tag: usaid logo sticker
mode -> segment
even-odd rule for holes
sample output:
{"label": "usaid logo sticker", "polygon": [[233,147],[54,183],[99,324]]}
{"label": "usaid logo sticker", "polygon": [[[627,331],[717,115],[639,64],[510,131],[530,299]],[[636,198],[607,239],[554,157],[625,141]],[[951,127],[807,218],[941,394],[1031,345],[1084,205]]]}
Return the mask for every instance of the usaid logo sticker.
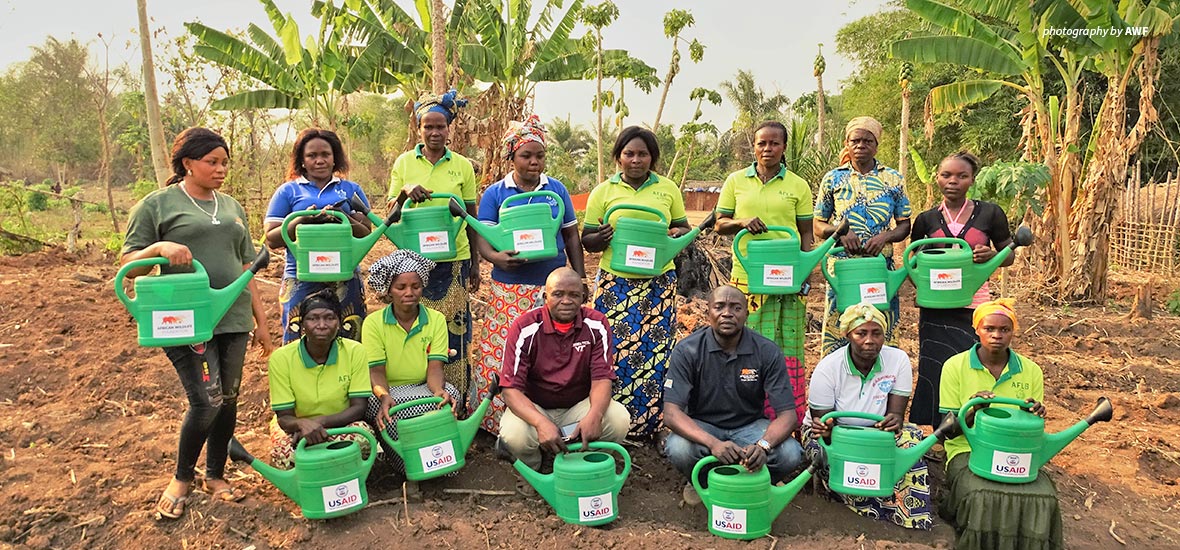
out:
{"label": "usaid logo sticker", "polygon": [[866,302],[870,304],[883,304],[888,303],[888,299],[886,291],[886,286],[884,282],[860,284],[860,298],[862,302]]}
{"label": "usaid logo sticker", "polygon": [[844,464],[844,472],[842,483],[846,488],[875,490],[880,489],[881,485],[880,472],[881,466],[878,464],[870,464],[847,461]]}
{"label": "usaid logo sticker", "polygon": [[793,266],[785,265],[769,265],[764,265],[763,276],[763,284],[767,286],[784,287],[789,287],[793,285]]}
{"label": "usaid logo sticker", "polygon": [[449,234],[445,231],[419,232],[419,248],[421,253],[447,253],[450,248],[450,241]]}
{"label": "usaid logo sticker", "polygon": [[734,509],[713,505],[712,508],[712,527],[717,531],[736,534],[746,534],[748,531],[748,525],[746,519],[747,511],[743,509]]}
{"label": "usaid logo sticker", "polygon": [[654,247],[647,247],[632,245],[627,245],[625,251],[625,260],[624,265],[628,267],[651,270],[655,268],[655,261],[656,251]]}
{"label": "usaid logo sticker", "polygon": [[962,287],[962,270],[958,268],[954,269],[932,269],[930,272],[930,290],[934,291],[953,290],[960,290]]}
{"label": "usaid logo sticker", "polygon": [[530,229],[526,230],[519,230],[513,231],[513,237],[514,249],[518,252],[539,251],[544,249],[543,232],[539,229]]}
{"label": "usaid logo sticker", "polygon": [[447,440],[436,445],[419,449],[420,458],[423,466],[423,471],[427,473],[442,469],[456,464],[457,460],[451,440]]}
{"label": "usaid logo sticker", "polygon": [[582,522],[592,522],[613,518],[615,514],[613,507],[612,493],[605,493],[600,495],[578,498],[579,520]]}
{"label": "usaid logo sticker", "polygon": [[195,336],[194,310],[152,311],[152,338],[190,338]]}
{"label": "usaid logo sticker", "polygon": [[992,473],[999,476],[1017,478],[1029,477],[1031,470],[1031,453],[1011,453],[997,450],[993,452],[992,469]]}
{"label": "usaid logo sticker", "polygon": [[320,252],[313,251],[308,253],[308,273],[322,273],[326,274],[339,273],[341,269],[340,251]]}
{"label": "usaid logo sticker", "polygon": [[321,488],[325,512],[335,512],[354,508],[362,505],[362,501],[359,483],[359,479],[353,479],[341,484],[325,486]]}

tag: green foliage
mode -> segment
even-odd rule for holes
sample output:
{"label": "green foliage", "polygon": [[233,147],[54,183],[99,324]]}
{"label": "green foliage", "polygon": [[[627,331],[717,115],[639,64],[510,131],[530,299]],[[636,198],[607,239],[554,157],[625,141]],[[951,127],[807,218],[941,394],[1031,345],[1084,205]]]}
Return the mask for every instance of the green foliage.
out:
{"label": "green foliage", "polygon": [[31,187],[26,193],[25,201],[27,208],[30,212],[41,212],[49,209],[49,196],[42,191],[50,191],[50,186],[45,184],[40,184]]}
{"label": "green foliage", "polygon": [[103,249],[113,254],[117,254],[121,252],[124,244],[125,234],[120,232],[107,231],[103,240]]}
{"label": "green foliage", "polygon": [[979,199],[996,203],[1008,214],[1009,220],[1017,224],[1023,219],[1026,211],[1031,208],[1036,215],[1042,215],[1044,204],[1040,197],[1050,180],[1049,168],[1045,164],[1018,162],[1000,162],[987,166],[980,171],[969,191],[968,198]]}
{"label": "green foliage", "polygon": [[87,213],[95,213],[104,214],[108,213],[108,208],[105,204],[101,203],[88,203],[83,206],[83,211]]}
{"label": "green foliage", "polygon": [[1180,316],[1180,288],[1177,288],[1170,293],[1167,298],[1165,304],[1166,310],[1173,315],[1177,315]]}
{"label": "green foliage", "polygon": [[138,201],[157,189],[159,188],[156,182],[151,180],[141,179],[131,184],[131,190],[133,199]]}

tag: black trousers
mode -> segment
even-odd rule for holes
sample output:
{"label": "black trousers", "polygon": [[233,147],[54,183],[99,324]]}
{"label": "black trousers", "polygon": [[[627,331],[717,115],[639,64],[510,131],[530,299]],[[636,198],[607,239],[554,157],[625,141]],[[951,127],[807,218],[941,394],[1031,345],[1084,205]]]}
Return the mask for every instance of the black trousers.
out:
{"label": "black trousers", "polygon": [[229,444],[236,423],[237,399],[242,375],[245,353],[249,343],[249,333],[215,334],[211,340],[203,344],[163,348],[175,368],[188,400],[189,406],[180,430],[175,478],[183,482],[192,482],[195,476],[195,466],[202,448],[206,446],[206,478],[223,479]]}

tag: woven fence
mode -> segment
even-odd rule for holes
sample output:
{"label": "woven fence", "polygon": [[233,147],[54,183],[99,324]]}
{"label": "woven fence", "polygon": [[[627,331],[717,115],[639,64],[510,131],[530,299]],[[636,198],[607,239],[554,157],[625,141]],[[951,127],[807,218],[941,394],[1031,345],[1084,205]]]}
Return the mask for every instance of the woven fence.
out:
{"label": "woven fence", "polygon": [[1121,203],[1120,216],[1112,229],[1111,244],[1111,263],[1124,269],[1156,274],[1167,277],[1176,277],[1180,271],[1180,180],[1173,180],[1169,174],[1168,183],[1140,185],[1137,177],[1130,178]]}

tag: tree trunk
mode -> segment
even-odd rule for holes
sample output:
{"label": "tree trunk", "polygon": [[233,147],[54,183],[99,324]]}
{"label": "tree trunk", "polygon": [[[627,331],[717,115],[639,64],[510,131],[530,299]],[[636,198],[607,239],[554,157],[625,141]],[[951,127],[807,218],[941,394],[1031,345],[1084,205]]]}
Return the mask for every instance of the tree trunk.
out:
{"label": "tree trunk", "polygon": [[[904,183],[906,181],[907,171],[908,147],[908,141],[910,114],[910,96],[911,94],[909,86],[903,84],[901,98],[901,113],[899,142],[898,171]],[[932,204],[928,201],[925,206],[928,207]]]}
{"label": "tree trunk", "polygon": [[149,27],[146,6],[146,0],[137,0],[137,5],[142,63],[146,110],[152,162],[158,186],[164,187],[166,181],[170,176],[168,157],[159,105],[151,43],[151,33]]}
{"label": "tree trunk", "polygon": [[443,94],[447,92],[446,64],[446,31],[445,8],[442,0],[432,0],[431,18],[432,22],[431,32],[432,48],[432,88],[434,94]]}
{"label": "tree trunk", "polygon": [[681,188],[683,188],[684,183],[687,179],[688,173],[695,150],[696,142],[695,135],[689,145],[688,151],[685,157],[685,165],[681,179]]}
{"label": "tree trunk", "polygon": [[[107,100],[103,99],[100,103],[98,110],[99,128],[101,135],[101,155],[99,171],[99,179],[103,184],[106,192],[108,209],[111,219],[114,232],[119,234],[120,230],[115,210],[111,178],[111,171],[112,151],[107,112]],[[99,91],[105,94],[106,90]]]}
{"label": "tree trunk", "polygon": [[816,76],[817,84],[816,106],[817,110],[817,123],[816,146],[823,148],[825,143],[824,139],[826,115],[825,98],[822,75],[822,73]]}
{"label": "tree trunk", "polygon": [[596,29],[597,46],[596,89],[595,104],[597,116],[596,132],[597,150],[597,164],[598,168],[596,184],[604,181],[603,137],[602,134],[603,129],[602,100],[603,59],[602,40],[601,29]]}

